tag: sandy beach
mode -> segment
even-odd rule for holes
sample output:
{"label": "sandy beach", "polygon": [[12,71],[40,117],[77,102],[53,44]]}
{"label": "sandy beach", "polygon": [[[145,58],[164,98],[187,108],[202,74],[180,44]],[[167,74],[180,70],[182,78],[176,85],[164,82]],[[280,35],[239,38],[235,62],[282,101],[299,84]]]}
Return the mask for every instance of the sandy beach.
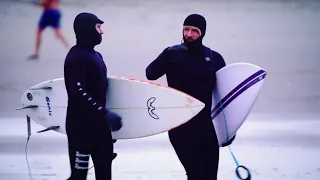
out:
{"label": "sandy beach", "polygon": [[[287,119],[272,119],[277,121],[272,124],[265,117],[251,116],[241,128],[238,133],[237,139],[231,147],[232,150],[240,164],[244,165],[250,169],[252,173],[253,179],[266,180],[272,179],[283,180],[318,180],[320,176],[320,162],[318,161],[320,157],[319,151],[320,147],[320,119],[310,117],[306,120],[296,119],[291,119],[290,126]],[[118,180],[185,180],[186,178],[184,171],[177,158],[167,138],[167,133],[145,138],[119,141],[115,143],[115,151],[119,154],[113,164],[113,179]],[[35,133],[44,128],[32,122],[32,134],[28,146],[28,162],[30,167],[33,180],[47,180],[66,179],[70,173],[67,152],[67,143],[66,136],[55,132],[49,132],[41,134]],[[26,123],[23,119],[8,119],[0,121],[0,141],[1,145],[0,152],[0,179],[9,180],[24,180],[29,178],[27,162],[25,156],[25,147],[27,138]],[[233,160],[228,148],[221,148],[220,153],[221,155],[219,167],[219,179],[230,180],[237,179],[234,172],[236,165]],[[88,179],[94,180],[94,168],[89,170]]]}
{"label": "sandy beach", "polygon": [[[207,20],[207,29],[204,44],[220,53],[228,64],[239,62],[249,62],[265,68],[268,74],[258,99],[248,119],[238,132],[237,138],[231,147],[239,162],[252,170],[253,179],[262,180],[320,180],[320,69],[320,50],[320,2],[315,0],[297,1],[252,1],[248,0],[232,1],[184,1],[180,0],[138,1],[96,1],[92,3],[82,0],[65,0],[62,5],[62,30],[71,45],[75,40],[72,25],[75,15],[84,11],[95,13],[105,21],[103,41],[96,49],[101,52],[108,67],[108,74],[145,79],[145,68],[165,47],[180,43],[182,37],[181,28],[184,18],[191,13],[201,13]],[[67,51],[55,37],[51,28],[44,32],[39,60],[26,60],[34,52],[35,42],[36,26],[41,13],[41,9],[28,3],[17,1],[0,1],[0,40],[1,44],[0,57],[0,180],[29,180],[28,168],[24,152],[27,138],[27,128],[23,112],[13,110],[19,106],[22,94],[31,86],[49,79],[59,78],[63,76],[63,63]],[[120,141],[115,144],[115,149],[118,154],[113,167],[113,180],[186,180],[185,174],[167,138],[167,133],[146,138]],[[28,158],[33,180],[41,180],[66,179],[70,173],[68,160],[66,136],[53,132],[37,134],[43,128],[32,121],[32,135],[28,145]],[[219,179],[228,180],[237,179],[234,172],[235,165],[228,148],[221,148],[219,171]],[[88,179],[94,180],[94,167],[89,172]],[[156,82],[166,84],[164,77]]]}

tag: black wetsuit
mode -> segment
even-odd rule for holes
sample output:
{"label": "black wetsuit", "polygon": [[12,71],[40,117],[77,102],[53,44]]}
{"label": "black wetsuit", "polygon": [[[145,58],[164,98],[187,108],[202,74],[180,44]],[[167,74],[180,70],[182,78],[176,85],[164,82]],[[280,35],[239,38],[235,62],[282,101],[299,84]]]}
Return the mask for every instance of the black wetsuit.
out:
{"label": "black wetsuit", "polygon": [[111,179],[111,168],[113,152],[113,145],[110,126],[105,118],[107,110],[104,108],[106,104],[106,96],[108,84],[107,77],[107,68],[100,53],[94,50],[94,46],[101,42],[101,35],[97,32],[95,27],[96,23],[104,23],[92,14],[82,13],[75,18],[74,27],[77,39],[77,44],[71,48],[65,60],[64,72],[65,84],[68,95],[68,103],[66,123],[66,130],[68,138],[69,153],[71,168],[71,175],[70,180],[85,180],[87,175],[89,157],[91,155],[95,168],[96,180],[107,180]]}
{"label": "black wetsuit", "polygon": [[[155,80],[166,74],[168,85],[169,86],[182,91],[196,98],[205,103],[205,108],[191,120],[184,124],[176,128],[169,131],[169,138],[178,156],[186,171],[189,180],[214,180],[217,178],[217,174],[219,161],[219,145],[211,118],[212,91],[215,89],[215,73],[220,69],[226,65],[224,60],[220,54],[202,45],[201,39],[202,40],[205,30],[204,26],[199,26],[203,33],[202,37],[192,43],[185,43],[166,48],[146,69],[146,75],[148,80]],[[196,22],[201,22],[197,20]]]}

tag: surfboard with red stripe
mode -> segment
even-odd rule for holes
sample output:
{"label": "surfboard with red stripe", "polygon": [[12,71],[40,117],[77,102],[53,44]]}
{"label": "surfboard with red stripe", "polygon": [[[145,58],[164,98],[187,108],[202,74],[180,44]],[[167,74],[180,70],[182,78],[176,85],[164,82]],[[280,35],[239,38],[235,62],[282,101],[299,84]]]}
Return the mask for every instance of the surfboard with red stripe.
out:
{"label": "surfboard with red stripe", "polygon": [[[204,103],[187,94],[172,88],[152,82],[141,80],[135,78],[108,76],[109,88],[106,96],[107,102],[106,108],[120,115],[123,119],[123,127],[118,131],[112,133],[113,139],[128,139],[145,137],[158,134],[169,130],[187,122],[204,108]],[[63,78],[59,78],[39,83],[29,89],[23,94],[21,102],[22,108],[25,112],[32,120],[46,128],[44,131],[51,130],[61,133],[66,134],[65,128],[67,104],[67,95]],[[94,120],[88,119],[88,123],[94,123]]]}

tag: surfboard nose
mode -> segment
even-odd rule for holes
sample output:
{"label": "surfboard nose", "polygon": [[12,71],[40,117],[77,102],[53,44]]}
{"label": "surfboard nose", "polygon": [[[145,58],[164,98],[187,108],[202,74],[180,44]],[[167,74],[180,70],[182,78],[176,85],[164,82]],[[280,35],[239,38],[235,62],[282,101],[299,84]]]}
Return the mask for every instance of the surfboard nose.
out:
{"label": "surfboard nose", "polygon": [[192,97],[186,97],[186,105],[189,107],[203,107],[206,105],[204,103],[197,99]]}
{"label": "surfboard nose", "polygon": [[192,114],[192,116],[196,116],[205,106],[205,104],[199,100],[195,98],[191,97],[186,97],[186,106],[189,107]]}

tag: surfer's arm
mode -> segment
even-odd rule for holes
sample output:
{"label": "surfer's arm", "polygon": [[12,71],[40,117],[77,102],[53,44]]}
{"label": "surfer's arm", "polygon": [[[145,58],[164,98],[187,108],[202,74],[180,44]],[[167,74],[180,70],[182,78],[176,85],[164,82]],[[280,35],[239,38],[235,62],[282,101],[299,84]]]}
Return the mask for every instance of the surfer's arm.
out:
{"label": "surfer's arm", "polygon": [[104,115],[107,113],[107,109],[105,108],[99,103],[87,92],[86,88],[87,84],[86,79],[86,75],[89,71],[87,69],[88,65],[86,60],[82,58],[83,59],[73,60],[67,65],[68,76],[69,90],[70,91],[69,96],[71,99],[75,99],[78,101],[83,103],[83,105],[91,109],[95,110],[95,111]]}
{"label": "surfer's arm", "polygon": [[146,71],[146,76],[148,80],[155,80],[159,78],[164,75],[167,71],[168,65],[168,48],[166,48],[156,59],[147,66]]}

